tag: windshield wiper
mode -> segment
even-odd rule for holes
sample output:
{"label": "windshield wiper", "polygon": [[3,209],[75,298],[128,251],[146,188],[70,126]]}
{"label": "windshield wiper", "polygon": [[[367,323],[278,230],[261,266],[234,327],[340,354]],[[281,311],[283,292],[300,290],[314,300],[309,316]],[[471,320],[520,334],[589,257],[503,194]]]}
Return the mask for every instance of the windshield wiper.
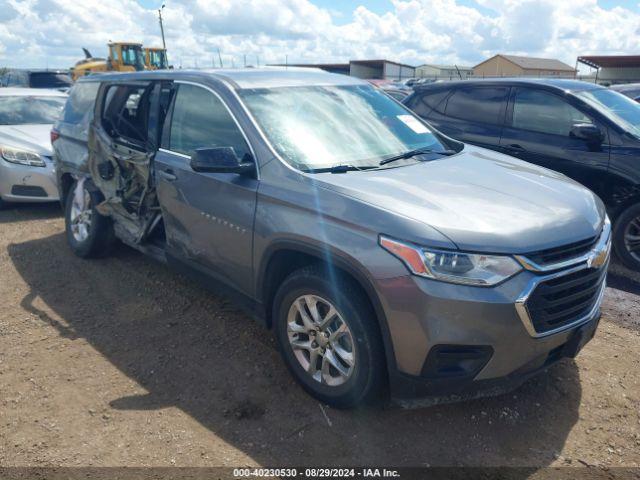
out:
{"label": "windshield wiper", "polygon": [[420,149],[415,149],[407,151],[403,153],[386,158],[379,162],[380,166],[399,160],[406,159],[422,154],[433,153],[441,155],[449,156],[458,153],[457,151],[448,149],[442,151],[438,151],[431,149],[422,148]]}
{"label": "windshield wiper", "polygon": [[352,171],[369,170],[367,169],[379,168],[376,166],[359,166],[344,164],[341,164],[328,167],[311,169],[305,170],[309,173],[345,173]]}

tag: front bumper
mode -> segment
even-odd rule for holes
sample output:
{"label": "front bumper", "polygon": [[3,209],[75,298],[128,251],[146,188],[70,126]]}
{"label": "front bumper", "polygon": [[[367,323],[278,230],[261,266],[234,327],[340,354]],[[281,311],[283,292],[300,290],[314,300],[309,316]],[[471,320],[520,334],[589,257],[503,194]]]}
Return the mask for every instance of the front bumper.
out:
{"label": "front bumper", "polygon": [[43,156],[46,166],[40,167],[21,165],[8,162],[0,158],[0,197],[3,201],[12,202],[44,202],[57,201],[59,197],[56,181],[55,169],[52,159]]}
{"label": "front bumper", "polygon": [[[422,398],[420,405],[447,402],[500,393],[516,387],[536,373],[541,371],[562,358],[575,356],[594,333],[600,316],[600,307],[604,293],[609,253],[609,239],[607,234],[598,262],[586,261],[559,271],[545,272],[524,270],[514,277],[492,289],[449,284],[410,275],[377,281],[378,293],[385,312],[395,360],[389,371],[392,398],[401,404],[414,403],[416,398]],[[596,276],[598,284],[593,287],[593,304],[557,326],[544,331],[537,331],[529,311],[527,301],[538,286],[582,274]],[[572,297],[578,295],[575,288],[571,292]]]}
{"label": "front bumper", "polygon": [[573,330],[564,343],[537,357],[511,373],[502,377],[477,380],[460,380],[452,382],[436,382],[397,373],[392,378],[392,401],[399,406],[406,408],[415,408],[464,401],[507,393],[517,388],[534,376],[543,372],[556,363],[564,358],[575,358],[580,351],[594,336],[599,322],[599,313],[590,321]]}

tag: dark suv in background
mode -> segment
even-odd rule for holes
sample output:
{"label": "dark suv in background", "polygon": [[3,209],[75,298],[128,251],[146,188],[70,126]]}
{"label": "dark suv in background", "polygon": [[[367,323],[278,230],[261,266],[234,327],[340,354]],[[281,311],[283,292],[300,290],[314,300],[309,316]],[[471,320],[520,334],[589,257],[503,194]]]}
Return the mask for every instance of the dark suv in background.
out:
{"label": "dark suv in background", "polygon": [[633,84],[626,84],[614,85],[609,88],[622,94],[636,101],[636,102],[640,102],[640,83],[635,83]]}
{"label": "dark suv in background", "polygon": [[442,132],[456,139],[491,149],[561,172],[588,187],[602,199],[614,224],[614,247],[620,259],[629,267],[640,270],[640,106],[628,98],[610,89],[579,81],[555,79],[498,79],[439,83],[420,86],[403,103]]}
{"label": "dark suv in background", "polygon": [[71,87],[73,83],[68,71],[62,70],[36,70],[14,69],[10,69],[0,76],[0,86],[5,87],[38,88],[54,89],[63,91],[67,91]]}

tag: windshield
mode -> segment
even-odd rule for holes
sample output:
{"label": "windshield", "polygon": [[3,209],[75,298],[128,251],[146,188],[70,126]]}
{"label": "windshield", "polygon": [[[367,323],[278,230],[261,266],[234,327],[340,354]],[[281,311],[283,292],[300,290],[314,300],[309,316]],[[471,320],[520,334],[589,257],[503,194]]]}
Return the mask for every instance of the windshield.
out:
{"label": "windshield", "polygon": [[67,88],[72,85],[72,81],[69,75],[63,73],[49,72],[32,72],[30,75],[30,87],[35,88],[50,88],[54,89],[63,88]]}
{"label": "windshield", "polygon": [[124,65],[133,66],[137,70],[144,70],[144,64],[143,53],[141,47],[137,46],[122,46],[122,60]]}
{"label": "windshield", "polygon": [[163,51],[154,50],[150,50],[149,54],[150,60],[150,65],[157,67],[159,69],[167,69],[167,64],[165,55]]}
{"label": "windshield", "polygon": [[602,89],[575,92],[577,96],[607,117],[615,123],[621,126],[625,130],[640,139],[640,104],[629,98],[615,91]]}
{"label": "windshield", "polygon": [[240,94],[270,142],[283,159],[295,167],[304,170],[320,169],[340,165],[348,165],[356,167],[377,167],[381,159],[415,149],[430,149],[441,152],[447,149],[421,120],[417,118],[409,111],[383,93],[368,85],[354,86],[331,86],[285,87],[241,90]]}
{"label": "windshield", "polygon": [[66,99],[65,97],[47,97],[25,96],[0,96],[0,125],[42,124],[52,124],[57,120],[63,109]]}

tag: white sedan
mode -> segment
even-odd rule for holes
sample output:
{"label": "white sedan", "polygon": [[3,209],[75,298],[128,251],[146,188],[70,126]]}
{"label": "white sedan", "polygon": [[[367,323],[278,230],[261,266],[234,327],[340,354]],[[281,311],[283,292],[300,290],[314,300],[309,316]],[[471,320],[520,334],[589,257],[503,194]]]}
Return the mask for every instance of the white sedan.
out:
{"label": "white sedan", "polygon": [[50,138],[52,126],[60,115],[66,102],[67,95],[61,91],[23,88],[1,88],[0,93],[0,207],[5,202],[37,202],[58,201],[58,194],[52,157],[53,153]]}

